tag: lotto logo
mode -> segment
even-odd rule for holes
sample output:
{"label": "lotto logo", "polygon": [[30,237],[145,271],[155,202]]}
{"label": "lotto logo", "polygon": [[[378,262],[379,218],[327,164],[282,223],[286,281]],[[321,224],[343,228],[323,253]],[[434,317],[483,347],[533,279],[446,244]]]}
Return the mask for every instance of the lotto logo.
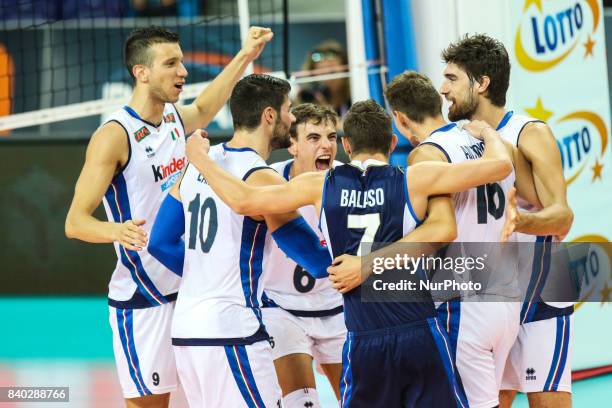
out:
{"label": "lotto logo", "polygon": [[149,135],[150,135],[150,132],[146,126],[143,126],[135,132],[134,133],[135,140],[138,142],[142,141],[145,138]]}

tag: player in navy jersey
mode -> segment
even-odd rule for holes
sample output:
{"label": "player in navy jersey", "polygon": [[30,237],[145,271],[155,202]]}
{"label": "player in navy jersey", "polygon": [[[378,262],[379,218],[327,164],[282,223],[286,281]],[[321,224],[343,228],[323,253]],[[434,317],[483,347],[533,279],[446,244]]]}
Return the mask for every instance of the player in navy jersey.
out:
{"label": "player in navy jersey", "polygon": [[[515,212],[514,230],[519,233],[516,240],[524,242],[538,242],[546,248],[552,237],[563,238],[568,232],[573,222],[573,213],[568,205],[561,158],[554,136],[549,126],[539,120],[519,115],[505,108],[510,76],[510,63],[507,50],[501,42],[485,35],[475,35],[466,37],[448,46],[441,54],[446,65],[444,72],[445,79],[440,91],[451,104],[448,115],[451,120],[472,119],[482,120],[499,130],[503,138],[513,144],[531,165],[539,200],[543,208],[538,211],[523,203],[523,211]],[[574,307],[570,304],[551,304],[538,301],[538,292],[544,285],[545,268],[534,267],[533,283],[537,282],[529,292],[520,317],[521,324],[518,339],[510,354],[502,387],[505,391],[500,394],[500,406],[509,408],[517,390],[528,393],[531,407],[552,406],[566,408],[571,406],[571,314]],[[531,255],[528,260],[523,255],[519,259],[519,269],[526,260],[527,268],[541,264],[541,260]],[[537,379],[525,374],[530,367],[538,373]]]}
{"label": "player in navy jersey", "polygon": [[[68,237],[94,243],[114,243],[118,260],[109,284],[109,317],[113,333],[113,345],[120,383],[128,407],[167,407],[170,393],[177,385],[176,367],[170,337],[171,320],[180,279],[151,256],[147,249],[147,236],[160,205],[186,164],[184,153],[185,135],[208,125],[227,100],[233,87],[250,63],[257,58],[273,35],[269,28],[252,27],[244,46],[227,66],[191,104],[175,107],[187,77],[178,35],[159,27],[148,27],[133,31],[125,42],[124,63],[134,82],[134,91],[129,104],[114,113],[93,135],[88,146],[84,165],[76,185],[73,200],[66,219],[65,232]],[[103,199],[108,221],[100,221],[92,215]]]}
{"label": "player in navy jersey", "polygon": [[[314,205],[320,212],[320,223],[331,253],[335,256],[345,253],[359,254],[362,243],[398,241],[415,229],[425,216],[428,198],[434,195],[459,191],[506,177],[512,168],[508,154],[498,134],[481,122],[465,125],[475,135],[485,139],[485,151],[481,159],[455,165],[440,163],[421,163],[405,170],[388,165],[388,157],[398,141],[391,129],[391,119],[381,106],[370,100],[354,104],[345,118],[343,147],[352,160],[351,164],[339,166],[325,173],[305,173],[280,186],[260,187],[249,186],[225,172],[207,157],[208,141],[199,137],[188,142],[187,153],[190,160],[204,176],[212,188],[236,211],[243,214],[280,213],[307,205]],[[417,302],[361,302],[360,287],[344,295],[346,324],[349,331],[344,349],[341,401],[344,407],[377,406],[454,406],[467,407],[467,401],[456,378],[447,336],[437,320],[433,303],[428,293]],[[390,247],[369,254],[376,257],[387,254]]]}

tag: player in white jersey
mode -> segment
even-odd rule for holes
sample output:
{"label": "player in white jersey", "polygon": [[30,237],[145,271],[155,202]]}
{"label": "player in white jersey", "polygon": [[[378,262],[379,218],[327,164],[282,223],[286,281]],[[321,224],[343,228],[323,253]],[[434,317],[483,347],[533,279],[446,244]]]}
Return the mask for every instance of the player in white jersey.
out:
{"label": "player in white jersey", "polygon": [[[134,30],[126,41],[124,49],[125,65],[134,81],[134,91],[129,104],[113,114],[93,135],[89,144],[84,165],[76,185],[74,197],[67,216],[65,229],[67,237],[95,243],[114,243],[118,260],[109,285],[109,306],[115,356],[120,383],[128,406],[141,407],[164,407],[168,405],[169,394],[177,385],[176,368],[170,340],[170,323],[180,279],[151,257],[147,249],[147,235],[160,205],[186,164],[184,153],[185,135],[208,124],[227,100],[232,88],[250,62],[256,59],[273,34],[269,29],[254,27],[249,32],[249,36],[243,48],[216,79],[189,105],[175,106],[187,77],[178,35],[157,26]],[[97,220],[92,214],[103,199],[108,221]]]}
{"label": "player in white jersey", "polygon": [[[271,249],[269,229],[279,246],[290,245],[283,234],[289,231],[292,240],[303,243],[312,242],[315,250],[306,254],[307,260],[301,259],[312,273],[324,273],[331,260],[319,239],[296,211],[277,216],[247,217],[237,214],[224,204],[208,185],[211,180],[204,179],[193,166],[188,166],[183,178],[163,203],[155,222],[149,247],[152,255],[178,272],[184,271],[178,294],[172,328],[172,342],[174,346],[179,377],[190,405],[194,407],[271,407],[280,405],[281,394],[274,368],[269,338],[262,320],[263,274],[272,260],[269,255]],[[232,93],[230,103],[235,133],[231,141],[211,148],[210,158],[232,174],[250,184],[267,184],[284,183],[282,177],[266,165],[265,159],[274,148],[288,147],[290,125],[295,120],[289,109],[289,83],[267,75],[251,75],[239,80]],[[296,222],[302,222],[306,229],[296,226]],[[179,262],[169,261],[167,257],[178,258]]]}
{"label": "player in white jersey", "polygon": [[[191,161],[210,180],[216,180],[212,186],[233,208],[246,214],[258,211],[275,213],[309,204],[321,209],[322,204],[340,207],[349,205],[340,200],[335,203],[325,202],[326,189],[340,188],[325,181],[348,165],[337,167],[326,174],[309,173],[296,177],[284,186],[254,189],[225,173],[211,163],[197,148],[205,143],[196,139],[188,141],[187,154]],[[496,133],[485,124],[471,123],[470,127],[474,133],[486,137],[486,150],[481,159],[456,164],[434,163],[420,163],[407,169],[403,184],[410,203],[404,213],[412,212],[412,226],[405,234],[414,229],[425,214],[429,196],[465,190],[479,184],[505,178],[511,171],[510,159],[506,161],[506,170],[492,177],[486,167],[494,151],[497,157],[509,157],[508,152]],[[371,100],[355,103],[350,109],[344,123],[346,134],[342,144],[352,160],[367,161],[362,169],[372,162],[384,169],[389,154],[397,140],[391,133],[391,120],[380,106]],[[351,372],[350,346],[353,335],[358,335],[359,329],[348,336],[349,356],[346,360],[345,373],[355,377],[354,381],[345,376],[343,389],[350,395],[348,399],[343,396],[343,406],[350,406],[351,397],[368,400],[372,403],[390,398],[384,395],[363,395],[364,390],[371,390],[366,373],[362,371]],[[328,207],[321,215],[321,224],[327,239],[330,239],[324,227],[333,223],[346,225],[346,221],[325,218]],[[412,389],[410,385],[405,391],[407,396],[406,406],[418,406],[419,396],[410,394]],[[384,339],[369,346],[377,349],[365,352],[371,354],[385,349]],[[347,315],[347,326],[351,317],[352,327],[367,325],[367,321],[354,321],[355,317]],[[378,124],[382,115],[386,127],[368,132],[369,128]],[[344,234],[358,235],[352,229],[363,229],[360,225],[345,230]],[[354,296],[350,292],[345,295],[352,298],[353,312],[358,310]],[[381,336],[391,336],[395,332],[378,330]],[[466,406],[463,398],[457,397],[456,406]],[[371,373],[377,382],[382,381],[379,373]],[[373,239],[374,235],[364,235],[363,242]],[[352,364],[356,367],[364,363],[362,358]],[[361,178],[365,178],[370,170],[362,170]],[[439,383],[439,392],[444,393],[444,383]],[[383,141],[385,135],[391,136],[386,145]],[[373,320],[377,321],[385,317],[378,314]],[[380,388],[374,387],[379,394],[385,394]],[[436,313],[431,303],[431,317]],[[462,394],[458,388],[454,388],[456,395]],[[426,384],[423,389],[423,395],[428,393]],[[390,385],[390,392],[398,391]],[[346,259],[347,255],[342,255],[337,258]],[[401,211],[393,216],[398,217],[402,215]],[[427,357],[431,362],[436,356]],[[405,370],[410,371],[411,366],[407,365]],[[450,352],[446,343],[447,357]],[[369,337],[378,335],[370,332]],[[369,125],[370,121],[374,121],[375,125]],[[377,201],[373,206],[384,201]],[[413,361],[419,360],[412,356]],[[364,309],[368,308],[364,302]]]}
{"label": "player in white jersey", "polygon": [[[444,72],[446,78],[440,91],[451,104],[448,115],[451,120],[472,119],[482,120],[499,129],[505,139],[513,143],[531,166],[539,201],[542,207],[539,211],[517,213],[515,231],[536,236],[555,236],[561,238],[567,234],[573,221],[573,214],[567,202],[561,159],[554,136],[548,126],[541,122],[505,111],[506,97],[510,75],[510,64],[507,51],[501,42],[485,35],[468,36],[447,48],[442,55],[447,65]],[[515,369],[513,375],[516,381],[504,381],[503,388],[515,391],[503,391],[500,395],[500,406],[509,408],[516,390],[527,392],[531,407],[555,406],[563,408],[571,406],[571,385],[569,375],[571,352],[569,344],[571,337],[571,324],[568,315],[569,309],[558,308],[542,320],[535,323],[524,322],[520,330],[518,339],[512,351],[509,366]],[[548,326],[543,331],[540,326]],[[538,366],[534,373],[534,363]]]}
{"label": "player in white jersey", "polygon": [[[498,395],[507,356],[517,334],[519,307],[518,267],[514,261],[517,255],[516,246],[502,246],[495,244],[462,245],[454,243],[447,250],[477,251],[479,256],[487,254],[487,268],[484,275],[472,270],[469,280],[485,283],[482,290],[475,294],[461,294],[462,298],[445,302],[438,306],[439,317],[443,322],[449,334],[459,370],[470,406],[478,408],[488,408],[498,405]],[[441,99],[430,80],[424,75],[414,72],[406,72],[395,77],[387,87],[386,96],[393,110],[397,128],[417,146],[410,156],[409,163],[431,160],[453,163],[459,163],[480,158],[483,150],[482,143],[453,123],[446,123],[441,112]],[[426,223],[451,224],[457,228],[456,243],[468,242],[491,243],[499,242],[504,224],[504,212],[506,197],[515,183],[515,171],[503,180],[455,194],[450,205],[442,200],[431,210]],[[535,201],[535,190],[529,179],[530,174],[524,163],[518,163],[517,156],[512,146],[506,146],[513,157],[515,168],[523,174],[523,185],[519,184],[519,192],[527,191]],[[516,302],[506,304],[505,300]]]}
{"label": "player in white jersey", "polygon": [[[338,400],[341,371],[342,348],[346,334],[343,316],[343,303],[341,294],[334,290],[327,279],[315,279],[273,243],[269,259],[264,272],[266,279],[264,285],[267,306],[262,311],[265,325],[272,339],[272,349],[276,370],[283,393],[283,406],[287,408],[300,408],[307,406],[320,407],[313,370],[313,358],[327,376]],[[290,129],[291,145],[288,150],[294,158],[270,165],[287,180],[309,171],[325,171],[340,162],[334,162],[337,150],[336,130],[339,120],[335,112],[325,107],[308,103],[297,106],[291,110],[296,119]],[[325,241],[318,228],[318,215],[314,206],[304,206],[298,210],[311,227],[318,232],[320,240]]]}

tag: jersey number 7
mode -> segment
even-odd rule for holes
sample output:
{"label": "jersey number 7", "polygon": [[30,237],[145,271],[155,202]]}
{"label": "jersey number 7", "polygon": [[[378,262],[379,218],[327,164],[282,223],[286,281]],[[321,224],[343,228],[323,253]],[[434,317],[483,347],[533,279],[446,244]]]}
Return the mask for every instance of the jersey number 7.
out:
{"label": "jersey number 7", "polygon": [[356,256],[362,256],[362,247],[364,243],[373,243],[381,223],[380,218],[380,213],[372,213],[359,215],[353,214],[349,214],[347,220],[347,228],[352,229],[364,229],[364,233],[361,239]]}

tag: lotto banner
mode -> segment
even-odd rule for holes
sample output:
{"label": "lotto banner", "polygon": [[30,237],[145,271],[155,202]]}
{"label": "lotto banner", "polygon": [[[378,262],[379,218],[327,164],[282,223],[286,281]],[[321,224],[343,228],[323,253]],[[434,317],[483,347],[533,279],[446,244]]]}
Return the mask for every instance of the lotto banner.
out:
{"label": "lotto banner", "polygon": [[[510,90],[514,109],[548,123],[554,132],[562,157],[568,192],[569,203],[575,214],[575,221],[566,241],[581,242],[604,242],[612,240],[612,218],[609,214],[612,203],[612,160],[610,134],[610,113],[602,0],[529,0],[515,1],[511,3],[511,33],[506,33],[505,43],[512,57],[512,73]],[[574,368],[590,367],[612,363],[612,350],[596,356],[592,352],[583,353],[587,348],[591,350],[611,350],[608,346],[612,331],[601,327],[601,322],[609,321],[612,306],[602,303],[611,300],[612,277],[608,276],[591,288],[591,292],[600,295],[602,304],[578,305],[576,316],[576,340]],[[599,273],[599,265],[610,264],[611,254],[605,251],[586,262],[588,280]]]}

